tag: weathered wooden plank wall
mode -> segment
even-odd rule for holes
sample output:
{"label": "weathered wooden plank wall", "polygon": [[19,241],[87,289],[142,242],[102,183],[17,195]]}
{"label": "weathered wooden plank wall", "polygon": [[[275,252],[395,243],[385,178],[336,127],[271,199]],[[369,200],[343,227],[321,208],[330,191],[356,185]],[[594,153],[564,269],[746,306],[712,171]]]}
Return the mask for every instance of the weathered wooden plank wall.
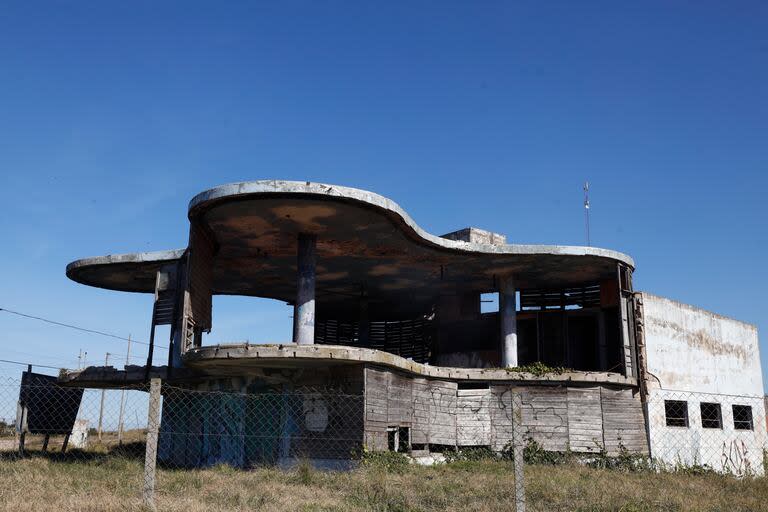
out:
{"label": "weathered wooden plank wall", "polygon": [[430,430],[429,426],[432,400],[432,394],[429,380],[422,378],[414,378],[412,387],[413,397],[413,424],[411,432],[411,442],[415,445],[425,445],[429,444]]}
{"label": "weathered wooden plank wall", "polygon": [[603,425],[605,449],[608,455],[617,455],[624,449],[630,452],[648,454],[648,442],[642,405],[638,394],[634,395],[630,389],[612,389],[601,387],[601,401],[603,412]]}
{"label": "weathered wooden plank wall", "polygon": [[429,421],[426,427],[429,431],[429,443],[439,445],[456,446],[457,404],[457,386],[456,382],[433,380],[430,383],[430,388],[431,400],[429,410]]}
{"label": "weathered wooden plank wall", "polygon": [[389,373],[387,411],[388,424],[404,427],[412,427],[413,408],[412,378],[395,373]]}
{"label": "weathered wooden plank wall", "polygon": [[495,451],[501,451],[505,449],[512,439],[513,433],[513,411],[512,388],[507,385],[490,385],[491,399],[489,407],[491,426],[491,448]]}
{"label": "weathered wooden plank wall", "polygon": [[604,450],[603,419],[600,387],[579,388],[569,387],[567,390],[569,447],[572,451],[581,452],[593,452],[598,453]]}
{"label": "weathered wooden plank wall", "polygon": [[458,446],[491,446],[491,425],[490,404],[492,397],[490,388],[484,389],[457,389],[457,397],[456,442]]}
{"label": "weathered wooden plank wall", "polygon": [[387,450],[388,402],[389,372],[366,368],[364,380],[365,392],[364,443],[367,448],[374,451]]}
{"label": "weathered wooden plank wall", "polygon": [[629,389],[614,389],[604,386],[591,386],[492,384],[485,388],[480,385],[475,389],[463,389],[456,382],[415,378],[387,369],[367,367],[365,371],[365,444],[371,450],[387,450],[387,427],[410,427],[412,445],[488,446],[497,451],[503,450],[512,439],[512,393],[520,393],[522,405],[522,426],[525,438],[533,439],[546,450],[594,453],[604,451],[615,456],[622,448],[635,453],[648,453],[642,405],[638,396]]}

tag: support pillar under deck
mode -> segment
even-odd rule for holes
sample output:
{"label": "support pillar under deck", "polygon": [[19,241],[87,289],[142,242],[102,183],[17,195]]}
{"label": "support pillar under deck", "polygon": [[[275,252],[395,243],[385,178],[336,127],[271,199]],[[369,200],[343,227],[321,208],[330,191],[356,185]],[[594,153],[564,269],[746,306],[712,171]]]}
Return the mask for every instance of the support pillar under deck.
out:
{"label": "support pillar under deck", "polygon": [[499,284],[499,308],[501,332],[501,362],[503,367],[518,367],[517,327],[516,310],[516,291],[514,281],[511,275],[500,279]]}
{"label": "support pillar under deck", "polygon": [[315,332],[315,292],[316,270],[316,235],[299,234],[298,239],[297,264],[297,295],[294,314],[294,344],[314,344]]}

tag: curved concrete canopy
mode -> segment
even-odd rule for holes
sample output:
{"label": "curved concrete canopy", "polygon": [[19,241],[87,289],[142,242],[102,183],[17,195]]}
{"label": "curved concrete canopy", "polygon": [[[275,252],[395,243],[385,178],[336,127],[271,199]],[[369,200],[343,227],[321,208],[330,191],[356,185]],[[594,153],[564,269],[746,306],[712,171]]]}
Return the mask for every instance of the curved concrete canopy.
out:
{"label": "curved concrete canopy", "polygon": [[110,255],[77,260],[68,264],[66,268],[66,275],[71,279],[80,283],[92,286],[120,291],[141,292],[154,292],[156,273],[163,265],[177,261],[183,254],[185,249],[151,252]]}
{"label": "curved concrete canopy", "polygon": [[[309,370],[337,365],[356,365],[367,364],[394,369],[419,377],[459,381],[486,381],[498,383],[513,382],[524,383],[562,383],[587,385],[606,384],[617,386],[633,387],[637,385],[637,379],[616,373],[568,370],[560,373],[555,372],[539,375],[507,369],[493,368],[460,368],[424,365],[380,350],[345,346],[281,344],[257,344],[237,343],[195,347],[184,355],[185,368],[174,368],[172,379],[178,381],[199,381],[204,378],[216,378],[256,373],[260,370],[304,369]],[[146,382],[146,367],[130,365],[121,371],[112,367],[91,367],[61,372],[58,382],[63,385],[109,388],[124,386],[128,384]],[[169,378],[166,367],[151,367],[150,375],[165,379]],[[273,378],[281,374],[270,372]]]}
{"label": "curved concrete canopy", "polygon": [[383,351],[357,347],[325,345],[269,344],[257,344],[235,343],[197,347],[192,349],[184,355],[185,368],[204,371],[210,375],[242,375],[244,370],[259,368],[313,368],[327,366],[331,364],[371,364],[392,368],[422,377],[453,380],[556,382],[598,383],[633,386],[637,383],[636,379],[611,372],[569,371],[539,375],[502,368],[460,368],[425,365]]}
{"label": "curved concrete canopy", "polygon": [[[394,202],[377,194],[357,189],[308,182],[256,181],[219,186],[195,196],[189,204],[189,219],[209,227],[219,245],[214,265],[214,293],[269,297],[290,302],[294,300],[296,287],[296,242],[298,233],[317,234],[317,293],[320,305],[357,299],[364,290],[372,302],[407,303],[413,306],[429,303],[439,293],[494,290],[496,276],[514,274],[518,287],[558,287],[582,284],[615,277],[618,261],[634,268],[631,257],[615,251],[590,247],[534,245],[485,245],[445,239],[428,233],[421,228]],[[159,266],[180,256],[180,250],[160,253],[113,256],[76,261],[67,266],[67,275],[78,282],[110,289],[151,292],[154,288],[154,274]]]}

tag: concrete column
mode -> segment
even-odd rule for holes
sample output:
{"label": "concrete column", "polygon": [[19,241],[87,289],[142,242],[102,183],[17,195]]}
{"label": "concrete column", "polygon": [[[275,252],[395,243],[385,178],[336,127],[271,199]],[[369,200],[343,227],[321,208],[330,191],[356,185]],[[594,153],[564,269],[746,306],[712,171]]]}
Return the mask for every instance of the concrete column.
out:
{"label": "concrete column", "polygon": [[298,274],[297,287],[297,296],[294,317],[294,343],[301,344],[314,344],[315,312],[316,248],[316,235],[299,234],[298,238],[297,265]]}
{"label": "concrete column", "polygon": [[499,309],[501,332],[501,345],[502,367],[518,367],[517,332],[516,305],[516,291],[514,281],[511,275],[499,279]]}

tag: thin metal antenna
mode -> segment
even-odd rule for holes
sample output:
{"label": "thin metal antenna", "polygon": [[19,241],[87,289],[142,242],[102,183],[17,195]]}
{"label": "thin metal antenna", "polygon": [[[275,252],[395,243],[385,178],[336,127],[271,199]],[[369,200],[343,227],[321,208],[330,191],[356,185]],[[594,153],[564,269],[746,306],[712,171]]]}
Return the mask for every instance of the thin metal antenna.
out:
{"label": "thin metal antenna", "polygon": [[584,192],[584,204],[585,218],[586,240],[586,245],[591,247],[590,232],[590,223],[589,212],[590,208],[589,193],[589,182],[585,181],[583,188]]}

